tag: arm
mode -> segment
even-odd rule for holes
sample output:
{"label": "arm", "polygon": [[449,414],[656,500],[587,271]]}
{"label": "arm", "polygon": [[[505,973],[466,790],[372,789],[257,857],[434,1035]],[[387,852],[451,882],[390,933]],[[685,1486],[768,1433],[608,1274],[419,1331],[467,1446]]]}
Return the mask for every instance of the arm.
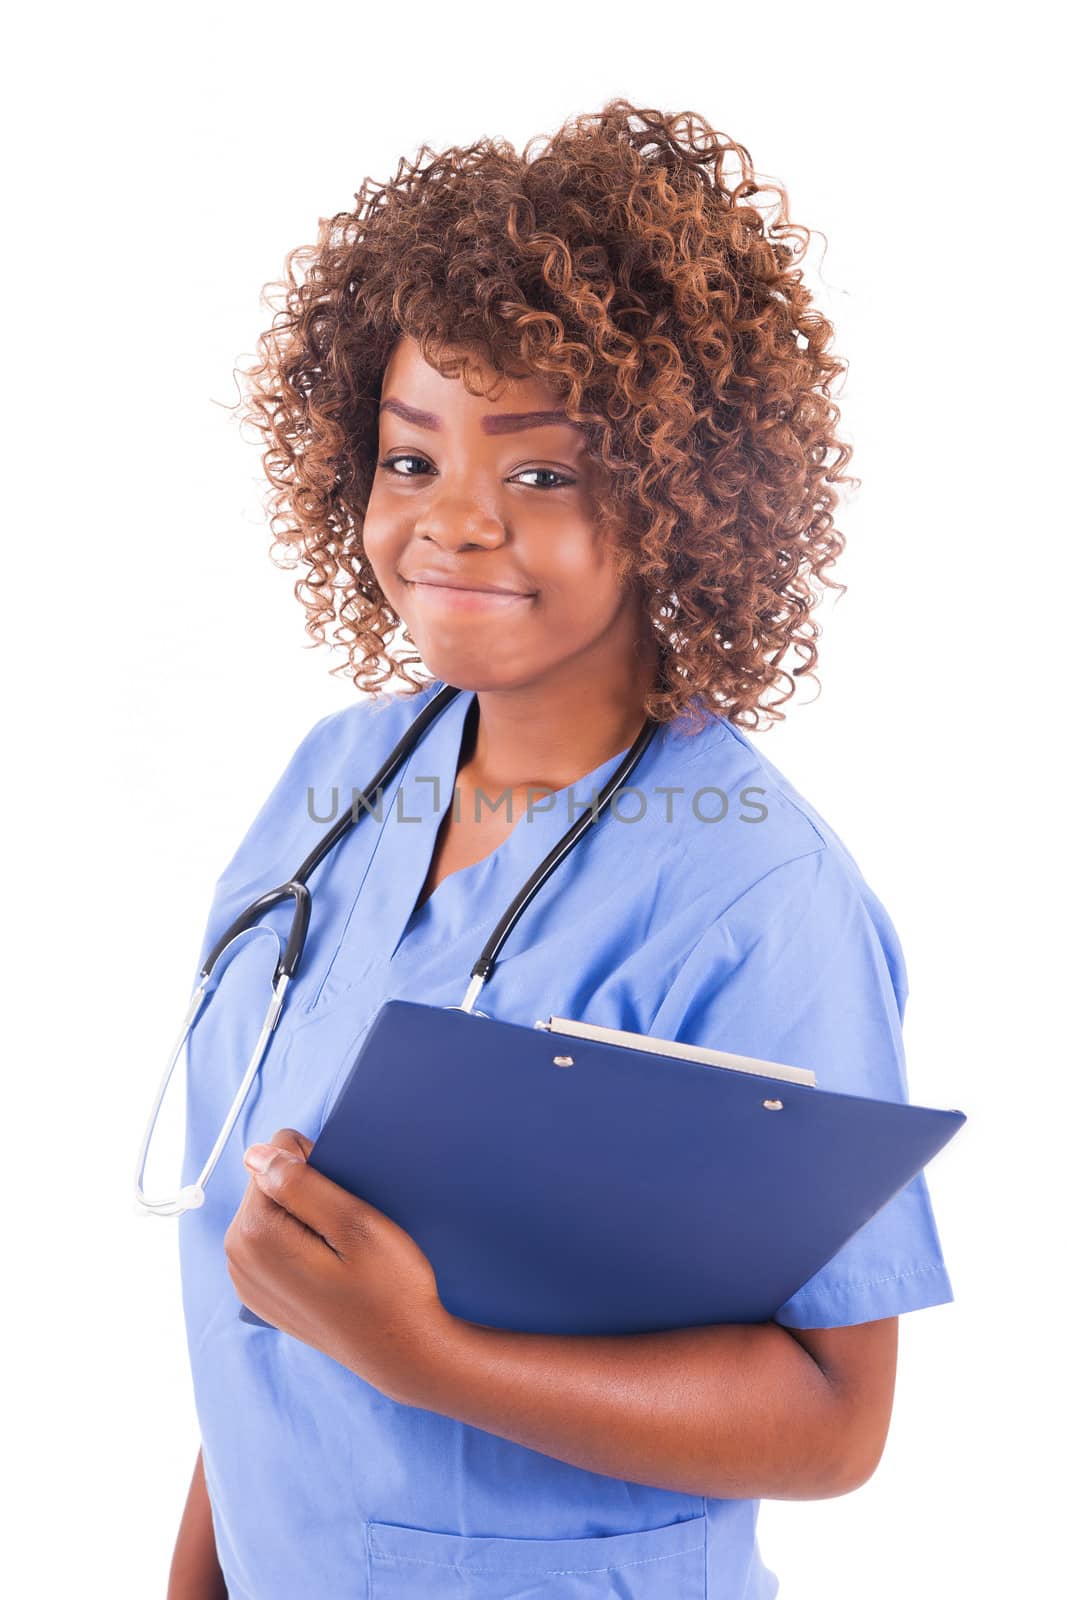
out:
{"label": "arm", "polygon": [[837,1328],[796,1330],[774,1323],[710,1326],[628,1336],[545,1335],[496,1329],[455,1317],[441,1304],[432,1267],[413,1239],[382,1213],[307,1166],[310,1140],[283,1129],[269,1146],[252,1146],[244,1158],[255,1174],[225,1239],[229,1271],[241,1300],[277,1327],[332,1357],[399,1403],[435,1411],[594,1472],[710,1498],[825,1498],[849,1492],[870,1478],[880,1458],[889,1425],[895,1379],[897,1318]]}
{"label": "arm", "polygon": [[432,1350],[393,1397],[407,1404],[432,1409],[591,1471],[710,1498],[820,1499],[850,1492],[871,1477],[882,1455],[891,1413],[896,1368],[897,1318],[832,1329],[791,1330],[774,1323],[704,1327],[636,1336],[557,1336],[506,1332],[450,1317]]}
{"label": "arm", "polygon": [[198,1452],[197,1458],[173,1554],[166,1600],[226,1600],[227,1593],[216,1551],[210,1506],[203,1472],[202,1453]]}

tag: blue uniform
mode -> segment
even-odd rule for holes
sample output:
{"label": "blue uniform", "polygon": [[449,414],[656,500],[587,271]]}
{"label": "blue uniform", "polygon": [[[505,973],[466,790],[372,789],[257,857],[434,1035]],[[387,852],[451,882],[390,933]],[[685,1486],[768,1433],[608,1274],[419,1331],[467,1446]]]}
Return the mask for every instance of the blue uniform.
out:
{"label": "blue uniform", "polygon": [[[242,1151],[288,1125],[315,1139],[365,1030],[387,998],[458,1005],[483,942],[520,885],[613,771],[625,749],[524,816],[490,856],[446,878],[416,911],[440,820],[451,799],[471,691],[461,692],[443,712],[381,796],[311,878],[313,908],[305,955],[263,1065],[200,1208],[180,1220],[184,1304],[205,1471],[219,1555],[231,1600],[407,1600],[600,1600],[769,1600],[779,1587],[756,1548],[757,1501],[707,1498],[593,1473],[432,1411],[398,1404],[328,1357],[289,1336],[243,1323],[226,1266],[222,1238],[248,1183]],[[899,944],[886,912],[841,841],[744,734],[718,717],[695,736],[661,725],[626,790],[557,870],[520,920],[476,1006],[493,1017],[527,1025],[552,1013],[814,1069],[820,1087],[903,1101],[907,1096],[901,1027],[908,982]],[[322,718],[305,737],[217,883],[200,958],[247,902],[288,877],[332,819],[370,779],[439,683],[414,696],[365,701]],[[790,1327],[838,1326],[881,1318],[953,1299],[924,1179],[916,1178],[778,1311]],[[188,1129],[183,1181],[192,1182],[217,1133],[255,1041],[288,905],[239,939],[189,1044]]]}

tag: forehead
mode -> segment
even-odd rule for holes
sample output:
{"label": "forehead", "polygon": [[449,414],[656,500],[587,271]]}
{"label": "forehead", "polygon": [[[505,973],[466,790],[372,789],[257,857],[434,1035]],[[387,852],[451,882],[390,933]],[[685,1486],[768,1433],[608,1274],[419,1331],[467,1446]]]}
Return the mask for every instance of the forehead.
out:
{"label": "forehead", "polygon": [[484,419],[487,431],[506,430],[508,417],[517,413],[550,412],[555,419],[566,421],[559,392],[538,377],[507,377],[472,355],[477,382],[490,393],[472,396],[459,375],[447,378],[423,358],[416,341],[404,335],[394,348],[384,372],[381,394],[382,409],[402,415],[413,408],[443,420],[454,417],[465,420]]}

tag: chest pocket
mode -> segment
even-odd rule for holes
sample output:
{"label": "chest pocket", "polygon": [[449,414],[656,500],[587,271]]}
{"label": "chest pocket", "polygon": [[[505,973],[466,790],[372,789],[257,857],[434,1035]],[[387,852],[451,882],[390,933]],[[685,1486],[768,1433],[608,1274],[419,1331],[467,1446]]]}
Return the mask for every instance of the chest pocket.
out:
{"label": "chest pocket", "polygon": [[658,1528],[621,1534],[554,1540],[459,1536],[376,1522],[366,1524],[369,1600],[469,1600],[626,1600],[705,1600],[705,1516],[699,1516]]}

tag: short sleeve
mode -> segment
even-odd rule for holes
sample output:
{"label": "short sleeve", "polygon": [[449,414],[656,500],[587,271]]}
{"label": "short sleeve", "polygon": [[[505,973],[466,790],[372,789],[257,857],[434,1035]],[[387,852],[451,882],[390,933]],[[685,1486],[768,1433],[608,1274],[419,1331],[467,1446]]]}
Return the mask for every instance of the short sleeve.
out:
{"label": "short sleeve", "polygon": [[[900,945],[883,906],[850,867],[823,847],[772,868],[716,918],[682,965],[648,1030],[651,1034],[812,1069],[819,1088],[901,1102],[909,1099],[901,1029],[908,984]],[[953,1300],[924,1174],[920,1173],[876,1214],[775,1313],[778,1323],[797,1328],[841,1326],[883,1318]]]}

